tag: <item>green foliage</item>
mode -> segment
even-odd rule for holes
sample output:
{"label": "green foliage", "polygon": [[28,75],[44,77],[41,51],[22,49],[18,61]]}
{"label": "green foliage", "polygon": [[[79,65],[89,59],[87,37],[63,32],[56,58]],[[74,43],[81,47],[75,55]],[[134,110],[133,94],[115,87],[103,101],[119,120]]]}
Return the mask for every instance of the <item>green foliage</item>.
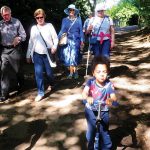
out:
{"label": "green foliage", "polygon": [[79,8],[81,17],[83,20],[86,19],[88,13],[92,11],[94,8],[93,4],[89,1],[91,0],[53,0],[55,1],[49,0],[1,0],[0,7],[1,7],[4,5],[9,5],[12,10],[12,16],[13,16],[20,19],[27,31],[28,34],[30,30],[30,28],[34,23],[35,25],[35,20],[33,16],[34,11],[39,8],[43,8],[44,9],[46,13],[46,17],[47,21],[53,23],[57,31],[58,32],[59,32],[62,19],[62,18],[66,16],[65,12],[64,14],[64,10],[69,4],[73,3]]}
{"label": "green foliage", "polygon": [[150,1],[148,0],[120,0],[120,3],[116,6],[114,6],[110,11],[109,9],[108,14],[112,16],[112,18],[116,19],[120,19],[122,21],[127,23],[129,21],[130,17],[136,14],[139,16],[139,25],[142,26],[149,27],[150,23]]}
{"label": "green foliage", "polygon": [[82,19],[86,19],[87,16],[89,12],[93,11],[94,9],[93,5],[90,3],[90,0],[76,0],[75,4],[80,11],[80,16],[81,14]]}
{"label": "green foliage", "polygon": [[142,0],[144,1],[140,0],[139,4],[140,18],[139,22],[141,26],[144,26],[150,28],[150,1],[148,0]]}
{"label": "green foliage", "polygon": [[139,10],[129,2],[127,1],[122,1],[116,6],[112,7],[112,9],[108,10],[108,14],[114,19],[117,19],[121,21],[122,22],[123,22],[127,23],[132,16],[132,15],[137,14],[137,15],[139,14]]}

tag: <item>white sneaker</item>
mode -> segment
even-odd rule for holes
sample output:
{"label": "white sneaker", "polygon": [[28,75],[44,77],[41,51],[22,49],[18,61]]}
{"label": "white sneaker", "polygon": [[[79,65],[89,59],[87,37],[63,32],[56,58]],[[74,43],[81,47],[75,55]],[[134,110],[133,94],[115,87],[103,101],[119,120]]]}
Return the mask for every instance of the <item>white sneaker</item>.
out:
{"label": "white sneaker", "polygon": [[43,96],[38,95],[37,97],[36,95],[35,101],[38,102],[42,100],[43,98]]}
{"label": "white sneaker", "polygon": [[52,87],[49,85],[47,89],[50,93],[51,89],[52,91]]}

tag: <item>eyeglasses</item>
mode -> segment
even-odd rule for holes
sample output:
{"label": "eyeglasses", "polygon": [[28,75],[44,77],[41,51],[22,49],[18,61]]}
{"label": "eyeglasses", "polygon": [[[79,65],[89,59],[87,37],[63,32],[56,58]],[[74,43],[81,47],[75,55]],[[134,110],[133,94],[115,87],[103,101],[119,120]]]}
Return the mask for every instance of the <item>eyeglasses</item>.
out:
{"label": "eyeglasses", "polygon": [[43,17],[35,17],[37,20],[45,18]]}
{"label": "eyeglasses", "polygon": [[73,9],[69,9],[69,11],[76,11]]}
{"label": "eyeglasses", "polygon": [[96,12],[103,12],[105,10],[99,10]]}

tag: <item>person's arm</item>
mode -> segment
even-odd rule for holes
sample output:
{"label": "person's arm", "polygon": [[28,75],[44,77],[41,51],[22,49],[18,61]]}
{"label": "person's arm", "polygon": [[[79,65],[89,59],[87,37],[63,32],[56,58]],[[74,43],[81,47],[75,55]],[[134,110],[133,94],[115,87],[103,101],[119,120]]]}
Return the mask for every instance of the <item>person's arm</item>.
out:
{"label": "person's arm", "polygon": [[18,33],[19,35],[17,36],[21,37],[21,41],[25,41],[26,39],[26,33],[23,27],[23,26],[19,20],[18,19],[19,23]]}
{"label": "person's arm", "polygon": [[86,34],[91,34],[91,33],[93,29],[93,25],[89,25],[86,31]]}
{"label": "person's arm", "polygon": [[106,104],[110,106],[112,105],[112,103],[117,101],[117,97],[116,97],[114,85],[110,82],[107,90],[109,92],[107,93],[109,96],[110,97],[106,99]]}
{"label": "person's arm", "polygon": [[27,52],[26,55],[26,59],[27,63],[31,63],[31,52],[33,49],[33,42],[34,44],[33,37],[34,31],[34,27],[32,27],[30,33],[30,38],[28,44]]}
{"label": "person's arm", "polygon": [[21,42],[26,40],[26,33],[23,27],[23,26],[19,20],[17,18],[17,22],[16,20],[18,27],[17,25],[17,30],[18,34],[14,39],[12,45],[13,43],[14,47],[17,45]]}
{"label": "person's arm", "polygon": [[83,31],[85,34],[85,32],[87,28],[87,18],[84,22],[83,27]]}
{"label": "person's arm", "polygon": [[111,43],[111,48],[110,46],[111,49],[114,48],[115,44],[115,33],[114,24],[112,18],[109,17],[109,19],[108,17],[110,25],[110,29]]}
{"label": "person's arm", "polygon": [[110,28],[111,40],[111,49],[115,47],[115,32],[114,25],[111,25]]}
{"label": "person's arm", "polygon": [[67,18],[63,18],[61,26],[61,29],[58,35],[59,40],[61,36],[64,32],[66,32],[68,31],[65,31],[66,19]]}
{"label": "person's arm", "polygon": [[113,94],[110,94],[110,98],[107,98],[106,103],[107,105],[111,106],[113,102],[116,102],[117,100],[116,94],[115,93],[111,93]]}
{"label": "person's arm", "polygon": [[91,80],[88,80],[83,90],[82,95],[83,100],[86,100],[90,105],[93,104],[93,98],[90,96],[89,95],[90,88]]}
{"label": "person's arm", "polygon": [[82,21],[80,17],[78,17],[79,21],[80,34],[81,42],[82,44],[84,41],[84,35],[82,25]]}
{"label": "person's arm", "polygon": [[94,20],[94,17],[93,17],[88,21],[87,28],[85,34],[89,34],[87,35],[91,34],[91,33],[93,29],[93,25],[92,24]]}
{"label": "person's arm", "polygon": [[83,99],[87,99],[89,94],[89,87],[87,86],[85,86],[82,93],[82,97]]}
{"label": "person's arm", "polygon": [[51,23],[51,29],[50,29],[53,43],[53,45],[51,49],[51,52],[54,53],[56,52],[58,43],[58,37],[55,29],[53,25]]}

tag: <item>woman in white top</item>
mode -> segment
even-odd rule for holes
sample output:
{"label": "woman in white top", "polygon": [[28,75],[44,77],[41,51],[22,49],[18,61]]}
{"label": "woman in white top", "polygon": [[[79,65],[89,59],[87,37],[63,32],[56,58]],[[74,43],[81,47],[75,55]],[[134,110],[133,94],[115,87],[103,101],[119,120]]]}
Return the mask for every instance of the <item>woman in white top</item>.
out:
{"label": "woman in white top", "polygon": [[114,47],[115,43],[115,33],[114,28],[113,21],[110,17],[105,15],[105,11],[106,9],[105,5],[101,4],[99,4],[96,6],[95,13],[95,17],[93,17],[90,19],[86,33],[91,35],[90,44],[91,42],[91,50],[92,50],[94,55],[97,56],[104,56],[108,58],[109,58],[110,54],[110,49],[112,49]]}
{"label": "woman in white top", "polygon": [[58,38],[55,30],[52,24],[50,23],[46,23],[45,20],[46,15],[43,9],[38,9],[34,12],[34,16],[36,20],[37,24],[38,25],[33,25],[30,32],[30,36],[27,53],[26,56],[27,62],[30,63],[32,58],[34,64],[35,74],[38,92],[38,94],[36,98],[35,97],[35,101],[41,101],[44,96],[44,82],[43,71],[45,71],[49,82],[50,87],[53,86],[54,78],[52,70],[52,67],[56,67],[56,65],[51,59],[48,51],[51,51],[51,54],[53,54],[56,52],[58,43]]}

